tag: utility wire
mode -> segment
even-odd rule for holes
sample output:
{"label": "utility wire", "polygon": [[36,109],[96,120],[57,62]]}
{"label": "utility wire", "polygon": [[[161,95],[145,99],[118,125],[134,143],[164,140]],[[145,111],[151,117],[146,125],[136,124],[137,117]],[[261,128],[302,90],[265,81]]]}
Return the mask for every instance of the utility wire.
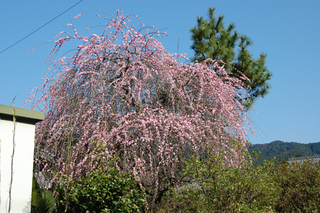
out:
{"label": "utility wire", "polygon": [[57,16],[40,27],[29,34],[16,42],[10,46],[0,52],[0,54],[1,54],[7,50],[14,46],[25,39],[33,34],[47,25],[62,15],[67,12],[74,7],[83,1],[84,0],[81,0],[75,4]]}

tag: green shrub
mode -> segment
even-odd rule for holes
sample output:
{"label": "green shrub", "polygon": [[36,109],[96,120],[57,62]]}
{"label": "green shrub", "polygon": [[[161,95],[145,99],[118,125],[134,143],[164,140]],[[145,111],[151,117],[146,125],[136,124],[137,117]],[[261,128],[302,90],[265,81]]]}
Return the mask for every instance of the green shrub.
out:
{"label": "green shrub", "polygon": [[33,178],[32,188],[31,207],[31,213],[51,213],[55,211],[55,200],[53,195],[51,191],[44,189],[40,188],[39,185],[34,177]]}
{"label": "green shrub", "polygon": [[194,157],[187,162],[186,174],[192,175],[195,181],[201,184],[198,188],[191,185],[182,189],[178,188],[171,190],[163,201],[159,206],[159,212],[319,212],[320,206],[320,162],[315,163],[309,160],[302,163],[294,163],[290,164],[285,161],[275,163],[275,159],[273,160],[264,161],[263,165],[258,165],[255,169],[250,160],[242,163],[240,167],[226,167],[220,158],[214,156],[204,161],[200,161]]}
{"label": "green shrub", "polygon": [[65,191],[67,187],[60,187],[58,190],[60,198],[59,199],[59,207],[58,211],[64,211],[66,207],[68,212],[74,212],[78,213],[85,212],[97,213],[104,212],[140,212],[144,207],[145,202],[144,198],[144,194],[137,184],[137,183],[132,176],[126,173],[121,173],[115,168],[110,168],[106,170],[99,168],[97,170],[86,178],[78,180],[72,181],[69,184],[69,190]]}
{"label": "green shrub", "polygon": [[181,191],[176,189],[171,191],[167,196],[161,207],[163,211],[168,212],[269,212],[273,210],[273,207],[277,200],[279,188],[275,181],[274,173],[275,163],[272,161],[265,161],[263,166],[259,166],[255,169],[250,159],[236,167],[227,167],[220,158],[213,156],[209,159],[203,161],[193,158],[187,161],[188,165],[185,172],[194,177],[194,181],[200,182],[200,188],[188,187]]}
{"label": "green shrub", "polygon": [[319,212],[320,206],[320,162],[314,163],[308,159],[302,163],[298,163],[294,162],[291,165],[287,162],[279,163],[277,166],[277,182],[281,188],[278,201],[275,208],[276,212]]}

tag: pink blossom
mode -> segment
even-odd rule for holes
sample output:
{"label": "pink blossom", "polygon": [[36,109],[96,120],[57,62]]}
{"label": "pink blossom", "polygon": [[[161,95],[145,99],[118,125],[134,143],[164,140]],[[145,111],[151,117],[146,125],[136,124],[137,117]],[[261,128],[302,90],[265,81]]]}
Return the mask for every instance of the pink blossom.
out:
{"label": "pink blossom", "polygon": [[81,16],[82,14],[80,12],[80,14],[74,17],[74,21],[75,20]]}

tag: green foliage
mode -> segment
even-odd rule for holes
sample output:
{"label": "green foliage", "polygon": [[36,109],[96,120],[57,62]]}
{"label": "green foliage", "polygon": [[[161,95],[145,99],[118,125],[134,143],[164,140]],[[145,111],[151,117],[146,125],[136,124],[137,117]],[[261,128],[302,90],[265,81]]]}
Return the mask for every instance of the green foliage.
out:
{"label": "green foliage", "polygon": [[60,178],[59,185],[55,186],[55,190],[57,195],[56,200],[57,212],[95,213],[106,212],[139,212],[144,210],[146,202],[146,194],[140,187],[138,183],[131,174],[124,172],[120,172],[117,166],[117,162],[121,159],[116,155],[111,158],[105,154],[106,147],[97,142],[98,139],[94,141],[94,150],[93,155],[88,157],[94,159],[92,165],[93,171],[84,178],[78,179],[70,181],[70,177],[66,175]]}
{"label": "green foliage", "polygon": [[[69,189],[67,190],[65,186],[60,186],[59,190],[59,210],[63,212],[67,205],[67,212],[75,212],[79,213],[84,212],[90,212],[94,213],[103,212],[140,212],[144,207],[145,202],[144,198],[145,196],[143,192],[139,187],[137,183],[132,176],[126,173],[121,173],[115,168],[111,168],[105,169],[99,168],[86,178],[69,182]],[[64,193],[66,189],[68,193]]]}
{"label": "green foliage", "polygon": [[[249,37],[239,34],[234,30],[236,26],[232,23],[226,28],[223,22],[223,16],[219,15],[218,20],[215,16],[214,11],[215,9],[210,7],[208,12],[209,20],[205,20],[201,17],[197,17],[197,25],[191,29],[193,44],[191,47],[195,52],[195,57],[192,59],[201,62],[208,58],[222,60],[225,64],[226,71],[233,77],[237,77],[242,80],[244,84],[248,87],[247,91],[251,96],[250,98],[246,98],[249,102],[245,103],[248,108],[256,98],[265,96],[268,92],[270,87],[267,82],[271,79],[272,74],[268,70],[265,65],[266,54],[260,54],[259,59],[254,59],[247,48],[253,44]],[[243,79],[238,70],[250,79],[251,80]]]}
{"label": "green foliage", "polygon": [[275,210],[278,212],[317,212],[320,208],[320,162],[315,163],[308,159],[302,163],[298,163],[294,162],[290,164],[286,162],[277,165],[277,178],[276,180],[281,188],[278,201]]}
{"label": "green foliage", "polygon": [[165,202],[170,204],[162,208],[169,212],[267,212],[271,210],[275,203],[279,189],[279,187],[274,180],[273,170],[276,165],[270,161],[261,166],[254,168],[249,159],[242,163],[240,167],[229,167],[223,163],[222,156],[213,156],[205,161],[200,161],[195,158],[188,160],[188,165],[185,172],[194,177],[194,181],[200,183],[200,188],[188,187],[181,191],[176,189],[171,191]]}
{"label": "green foliage", "polygon": [[39,185],[34,177],[33,178],[32,189],[31,208],[31,213],[51,213],[55,211],[55,200],[51,191],[43,189],[40,188]]}
{"label": "green foliage", "polygon": [[[305,161],[302,163],[294,163],[290,164],[286,161],[275,162],[275,158],[272,160],[265,160],[262,165],[255,167],[249,157],[240,167],[229,167],[224,164],[220,157],[214,156],[204,161],[199,161],[196,157],[187,161],[188,166],[184,172],[194,177],[194,183],[182,189],[178,188],[171,190],[163,201],[159,206],[159,212],[317,212],[320,208],[320,162],[315,163],[310,160]],[[253,160],[257,160],[257,154],[253,151]]]}

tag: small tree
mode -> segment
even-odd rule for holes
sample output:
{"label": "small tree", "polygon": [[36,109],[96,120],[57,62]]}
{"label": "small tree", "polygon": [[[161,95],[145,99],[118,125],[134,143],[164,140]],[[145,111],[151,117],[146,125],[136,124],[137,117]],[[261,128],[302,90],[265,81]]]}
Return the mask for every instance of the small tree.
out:
{"label": "small tree", "polygon": [[[245,102],[247,107],[251,105],[256,98],[265,96],[268,92],[270,87],[267,82],[271,79],[272,74],[268,70],[265,65],[266,54],[260,54],[259,59],[254,59],[247,48],[253,44],[249,37],[239,34],[234,30],[236,26],[232,23],[226,28],[223,22],[224,16],[219,15],[218,19],[215,18],[214,9],[210,7],[208,12],[209,20],[205,20],[201,17],[197,17],[197,25],[191,29],[193,43],[192,48],[195,52],[195,56],[192,60],[202,62],[208,58],[215,59],[220,59],[224,61],[226,70],[230,76],[238,78],[242,80],[246,87],[246,92],[250,93],[250,97],[243,97],[249,101]],[[241,74],[239,75],[238,69],[249,79],[243,79]]]}
{"label": "small tree", "polygon": [[[245,94],[242,83],[238,78],[230,77],[222,65],[223,62],[209,59],[201,63],[183,64],[176,59],[183,55],[170,55],[155,38],[166,34],[153,28],[144,26],[137,30],[129,19],[130,15],[125,16],[118,11],[116,17],[104,17],[107,24],[100,36],[93,34],[90,38],[78,35],[74,28],[74,36],[64,32],[67,36],[57,39],[50,55],[54,55],[67,40],[79,39],[82,43],[71,58],[62,57],[52,62],[41,88],[36,89],[43,94],[33,105],[33,109],[41,105],[46,113],[46,119],[38,125],[36,136],[36,146],[50,154],[51,158],[40,155],[36,158],[36,172],[45,171],[52,174],[52,182],[65,177],[70,180],[88,176],[96,167],[95,155],[97,147],[105,147],[99,161],[103,165],[116,154],[119,158],[116,165],[119,170],[133,174],[140,186],[148,195],[149,207],[153,208],[168,189],[183,180],[182,167],[182,159],[192,155],[205,154],[205,150],[215,153],[223,151],[226,155],[225,162],[236,165],[243,160],[243,152],[229,146],[231,138],[237,139],[244,147],[247,142],[244,124],[248,123],[243,106],[236,97],[240,99],[239,90]],[[36,97],[34,92],[30,97]],[[219,70],[219,74],[214,70]]]}

